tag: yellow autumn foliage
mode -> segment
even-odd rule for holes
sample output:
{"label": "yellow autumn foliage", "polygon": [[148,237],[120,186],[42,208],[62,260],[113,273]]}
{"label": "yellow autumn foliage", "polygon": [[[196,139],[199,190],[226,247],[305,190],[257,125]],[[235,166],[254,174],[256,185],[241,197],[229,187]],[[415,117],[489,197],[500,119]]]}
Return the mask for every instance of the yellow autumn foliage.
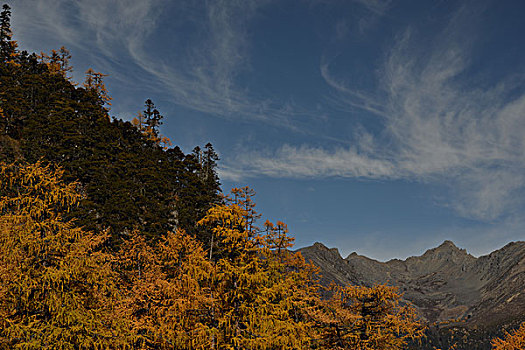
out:
{"label": "yellow autumn foliage", "polygon": [[219,349],[300,349],[307,348],[310,340],[310,323],[304,316],[304,309],[307,305],[305,296],[309,292],[316,292],[317,285],[311,277],[315,270],[305,263],[301,256],[285,250],[290,246],[291,239],[284,239],[284,224],[280,223],[277,231],[271,223],[267,222],[265,230],[261,231],[255,225],[255,220],[258,216],[251,198],[254,194],[249,188],[232,190],[232,196],[225,199],[226,204],[217,205],[209,210],[205,218],[198,224],[208,227],[215,238],[211,260],[213,267],[211,290],[213,301],[212,312],[213,340],[212,347]]}
{"label": "yellow autumn foliage", "polygon": [[418,320],[414,308],[409,305],[400,306],[400,295],[395,287],[383,285],[378,285],[371,288],[360,286],[332,286],[330,290],[332,294],[331,298],[322,302],[322,307],[313,314],[318,323],[318,329],[320,333],[319,341],[321,349],[389,350],[405,349],[408,340],[418,339],[423,336],[424,327]]}
{"label": "yellow autumn foliage", "polygon": [[43,63],[47,66],[50,73],[55,74],[61,75],[65,80],[71,81],[72,79],[69,74],[73,71],[73,67],[69,64],[72,57],[68,49],[67,50],[63,45],[58,51],[53,49],[49,55],[43,52],[38,56]]}
{"label": "yellow autumn foliage", "polygon": [[81,198],[77,191],[78,183],[63,183],[63,171],[38,163],[33,165],[15,164],[0,166],[0,349],[193,349],[402,349],[408,340],[421,336],[422,329],[411,306],[399,306],[400,296],[394,288],[383,286],[371,288],[349,286],[331,288],[331,298],[323,299],[316,275],[318,270],[300,255],[289,250],[294,245],[286,224],[266,221],[262,230],[255,225],[259,217],[252,199],[254,192],[248,188],[234,189],[224,202],[211,208],[199,223],[214,237],[209,251],[205,251],[202,244],[182,231],[169,232],[157,241],[147,241],[140,232],[134,231],[116,253],[108,254],[102,247],[108,235],[87,232],[76,226],[74,221],[65,217]]}
{"label": "yellow autumn foliage", "polygon": [[114,315],[116,302],[119,297],[115,284],[116,276],[110,266],[111,256],[98,249],[107,237],[103,234],[96,235],[76,227],[74,221],[63,218],[81,197],[75,190],[77,183],[66,184],[61,180],[63,172],[38,163],[33,165],[14,164],[0,165],[0,349],[40,349],[44,348],[63,349],[85,349],[126,348],[126,324]]}
{"label": "yellow autumn foliage", "polygon": [[492,344],[492,350],[520,350],[525,349],[525,322],[523,322],[519,328],[509,333],[505,331],[505,335],[504,339],[497,338],[493,339]]}
{"label": "yellow autumn foliage", "polygon": [[87,90],[95,92],[101,101],[102,105],[111,106],[111,102],[112,98],[110,97],[107,89],[104,82],[104,78],[109,75],[98,72],[96,72],[90,67],[85,73],[85,80],[82,86]]}
{"label": "yellow autumn foliage", "polygon": [[125,287],[129,292],[122,306],[127,318],[132,319],[132,329],[136,337],[134,344],[137,349],[209,349],[211,334],[207,321],[211,302],[207,285],[210,274],[210,265],[199,243],[180,230],[168,233],[160,243],[154,247],[150,246],[138,232],[134,232],[130,240],[124,244],[118,259]]}

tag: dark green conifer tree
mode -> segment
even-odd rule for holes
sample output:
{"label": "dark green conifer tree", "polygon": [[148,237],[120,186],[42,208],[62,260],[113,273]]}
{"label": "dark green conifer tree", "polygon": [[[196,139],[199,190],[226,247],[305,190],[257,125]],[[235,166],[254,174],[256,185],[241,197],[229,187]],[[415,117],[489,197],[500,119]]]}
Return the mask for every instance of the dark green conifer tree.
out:
{"label": "dark green conifer tree", "polygon": [[148,129],[150,129],[153,135],[158,137],[159,133],[158,127],[162,125],[162,121],[163,117],[157,109],[151,99],[147,99],[145,102],[145,111],[144,109],[145,124]]}
{"label": "dark green conifer tree", "polygon": [[203,178],[207,194],[211,202],[215,199],[219,198],[218,194],[221,192],[219,178],[216,170],[217,166],[217,162],[220,160],[211,143],[207,143],[204,150],[203,155],[203,162],[202,160],[203,168]]}
{"label": "dark green conifer tree", "polygon": [[16,42],[12,41],[12,35],[10,23],[11,14],[11,10],[8,4],[4,4],[2,8],[2,12],[0,14],[0,59],[4,62],[12,60],[16,54],[17,47]]}

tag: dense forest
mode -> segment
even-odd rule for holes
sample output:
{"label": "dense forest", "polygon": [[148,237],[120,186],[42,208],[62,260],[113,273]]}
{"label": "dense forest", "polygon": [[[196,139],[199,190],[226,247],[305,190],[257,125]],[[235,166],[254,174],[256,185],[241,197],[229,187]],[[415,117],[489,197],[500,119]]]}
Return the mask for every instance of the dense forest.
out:
{"label": "dense forest", "polygon": [[[104,84],[104,74],[88,69],[84,83],[75,83],[71,77],[70,55],[66,48],[38,54],[21,51],[12,37],[9,6],[4,5],[1,15],[0,42],[0,349],[401,349],[423,337],[425,327],[411,306],[400,304],[400,295],[395,288],[382,285],[371,288],[352,286],[320,286],[316,268],[290,249],[294,243],[285,223],[265,221],[263,225],[255,207],[254,191],[245,186],[223,195],[216,169],[219,158],[210,142],[186,154],[158,131],[164,118],[150,99],[136,109],[143,109],[132,122],[111,118],[109,112],[111,98]],[[494,340],[494,349],[522,349],[525,342],[525,326],[503,339]]]}

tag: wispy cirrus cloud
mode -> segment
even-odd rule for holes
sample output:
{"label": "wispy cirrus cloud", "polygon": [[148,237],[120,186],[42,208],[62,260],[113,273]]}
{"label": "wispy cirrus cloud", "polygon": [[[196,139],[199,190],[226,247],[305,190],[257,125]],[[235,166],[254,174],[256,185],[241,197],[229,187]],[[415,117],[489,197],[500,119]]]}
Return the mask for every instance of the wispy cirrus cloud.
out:
{"label": "wispy cirrus cloud", "polygon": [[389,9],[391,2],[391,0],[353,0],[354,2],[359,4],[367,9],[373,13],[377,15],[384,15],[387,10]]}
{"label": "wispy cirrus cloud", "polygon": [[296,147],[286,144],[273,153],[257,154],[252,153],[237,157],[235,166],[225,165],[221,167],[221,177],[236,180],[246,177],[258,176],[283,177],[327,177],[331,176],[373,178],[386,178],[396,176],[395,164],[385,159],[372,159],[366,154],[360,154],[356,148],[340,148],[333,151],[329,151],[319,148],[304,146]]}
{"label": "wispy cirrus cloud", "polygon": [[[154,89],[170,96],[171,101],[188,109],[231,118],[271,122],[278,121],[281,126],[295,128],[292,118],[312,114],[291,102],[276,102],[273,98],[254,95],[247,86],[240,84],[239,75],[250,71],[250,24],[259,9],[267,5],[271,0],[225,1],[182,1],[172,2],[164,0],[81,0],[73,2],[65,0],[34,1],[20,0],[16,5],[15,12],[17,21],[15,25],[22,41],[29,44],[30,49],[36,50],[42,37],[55,38],[68,47],[92,54],[107,71],[111,71],[113,76],[128,84],[143,84],[146,89]],[[133,62],[143,73],[120,72],[120,63],[124,61]],[[171,37],[159,39],[154,37],[162,26],[163,33],[169,32]],[[160,48],[152,44],[156,40],[161,40],[162,44]],[[168,18],[165,13],[176,14]],[[145,71],[151,78],[144,78]]]}
{"label": "wispy cirrus cloud", "polygon": [[[81,0],[77,1],[57,0],[21,0],[12,2],[13,10],[13,24],[15,36],[21,43],[23,48],[37,52],[51,48],[65,46],[73,52],[74,60],[80,56],[88,57],[89,63],[98,65],[97,69],[106,69],[112,71],[112,77],[124,75],[116,67],[116,63],[128,60],[127,51],[133,43],[147,40],[148,36],[157,28],[157,21],[162,12],[164,0],[127,1],[123,0],[106,1],[102,0]],[[81,77],[83,72],[75,72],[75,76]]]}
{"label": "wispy cirrus cloud", "polygon": [[495,82],[483,86],[473,83],[471,68],[472,29],[468,11],[463,7],[453,17],[448,25],[430,45],[423,45],[410,30],[400,35],[385,57],[380,72],[375,93],[368,93],[334,75],[328,61],[321,64],[321,74],[334,93],[330,98],[335,107],[363,111],[376,115],[384,126],[382,132],[373,134],[364,130],[355,139],[355,145],[348,148],[326,148],[285,145],[270,154],[254,153],[237,157],[225,175],[233,177],[263,175],[279,177],[328,177],[403,179],[444,184],[452,189],[443,204],[450,206],[463,216],[490,221],[512,213],[514,207],[523,203],[519,195],[525,188],[525,109],[524,75],[502,76]]}
{"label": "wispy cirrus cloud", "polygon": [[[98,0],[81,0],[73,2],[64,0],[38,0],[34,1],[24,0],[18,1],[12,1],[13,11],[13,19],[16,35],[22,38],[24,45],[35,46],[46,40],[56,40],[72,46],[94,50],[106,48],[114,44],[118,40],[124,43],[130,40],[129,37],[142,39],[158,26],[156,21],[162,12],[164,0],[152,0],[134,1],[116,0],[112,1]],[[117,54],[117,50],[113,50],[109,53]]]}
{"label": "wispy cirrus cloud", "polygon": [[[264,102],[252,100],[244,89],[239,87],[236,80],[239,74],[249,68],[249,43],[247,39],[248,24],[258,7],[263,6],[265,2],[247,1],[243,2],[229,1],[205,2],[194,8],[194,17],[187,19],[185,25],[201,29],[192,32],[192,45],[165,59],[157,57],[147,50],[144,39],[132,41],[128,46],[129,52],[137,64],[161,81],[170,91],[176,102],[188,108],[208,113],[228,115],[246,113],[249,106],[253,105],[254,109],[250,111],[249,116],[254,116],[270,107]],[[191,5],[185,4],[179,5],[184,7]]]}
{"label": "wispy cirrus cloud", "polygon": [[376,15],[383,15],[387,12],[391,5],[392,1],[390,0],[349,0],[351,1],[346,0],[342,1],[336,0],[309,0],[313,3],[332,4],[339,2],[351,2],[360,6],[366,9],[370,12]]}

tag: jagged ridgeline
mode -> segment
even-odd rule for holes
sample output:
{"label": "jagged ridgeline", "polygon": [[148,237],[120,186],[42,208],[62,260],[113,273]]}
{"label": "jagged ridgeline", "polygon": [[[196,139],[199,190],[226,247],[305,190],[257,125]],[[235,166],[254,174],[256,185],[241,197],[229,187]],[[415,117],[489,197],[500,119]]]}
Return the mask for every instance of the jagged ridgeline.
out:
{"label": "jagged ridgeline", "polygon": [[197,146],[191,154],[184,154],[179,147],[167,147],[169,141],[159,134],[159,126],[162,122],[162,116],[151,100],[136,108],[144,110],[133,123],[110,117],[108,109],[110,98],[103,82],[104,75],[88,69],[85,82],[80,85],[70,79],[69,52],[64,48],[46,55],[19,51],[16,42],[12,40],[9,6],[4,5],[1,16],[0,79],[0,161],[7,162],[20,161],[33,163],[39,160],[63,167],[67,181],[79,180],[84,198],[79,206],[69,214],[87,229],[110,228],[113,243],[118,244],[132,229],[138,229],[148,237],[155,238],[177,227],[181,228],[207,242],[195,224],[213,204],[219,202],[220,183],[216,173],[218,157],[210,143],[202,149]]}

